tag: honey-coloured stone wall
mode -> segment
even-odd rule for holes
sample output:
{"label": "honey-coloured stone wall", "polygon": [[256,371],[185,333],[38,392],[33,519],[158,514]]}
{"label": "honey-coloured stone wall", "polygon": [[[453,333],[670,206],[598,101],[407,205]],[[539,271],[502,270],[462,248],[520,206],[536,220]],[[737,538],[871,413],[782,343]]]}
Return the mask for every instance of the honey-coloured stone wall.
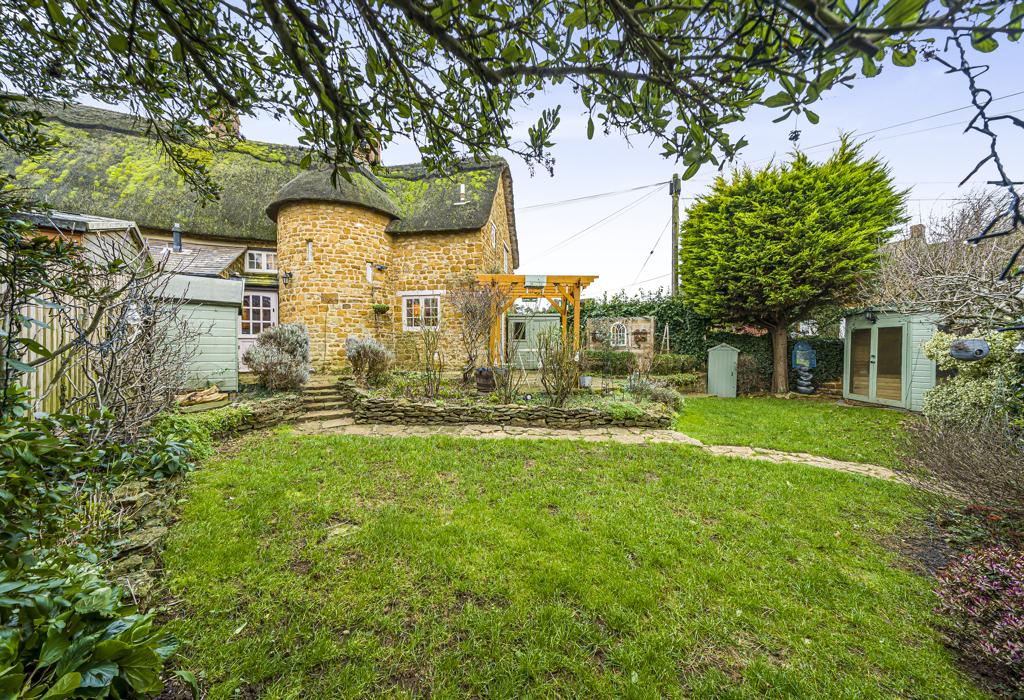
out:
{"label": "honey-coloured stone wall", "polygon": [[[390,235],[384,230],[391,220],[390,216],[362,207],[337,203],[301,202],[289,204],[278,211],[277,233],[278,267],[282,283],[279,289],[279,318],[282,323],[301,322],[308,327],[313,367],[320,371],[336,371],[344,365],[344,340],[350,336],[375,337],[390,346],[393,342],[391,321],[374,313],[373,303],[387,303],[393,296],[390,274],[391,249]],[[367,263],[389,267],[382,271],[374,269],[372,282],[367,279]],[[283,283],[289,272],[292,279]]]}
{"label": "honey-coloured stone wall", "polygon": [[[498,188],[487,223],[479,230],[461,232],[392,234],[386,231],[391,216],[356,205],[325,202],[287,203],[278,210],[277,233],[278,266],[281,282],[279,290],[279,317],[280,323],[303,322],[309,330],[313,366],[319,371],[337,371],[344,366],[344,341],[351,336],[376,338],[396,353],[399,367],[416,368],[423,354],[422,333],[403,331],[403,307],[406,294],[439,293],[442,331],[441,350],[447,369],[461,369],[465,355],[459,339],[460,320],[446,300],[444,292],[458,281],[472,278],[479,273],[504,271],[504,252],[507,247],[509,272],[514,266],[503,182]],[[391,310],[385,314],[374,313],[373,304],[387,304]],[[367,262],[387,270],[373,269],[373,282],[367,281]],[[306,246],[312,243],[312,260]],[[283,282],[289,272],[291,281]]]}

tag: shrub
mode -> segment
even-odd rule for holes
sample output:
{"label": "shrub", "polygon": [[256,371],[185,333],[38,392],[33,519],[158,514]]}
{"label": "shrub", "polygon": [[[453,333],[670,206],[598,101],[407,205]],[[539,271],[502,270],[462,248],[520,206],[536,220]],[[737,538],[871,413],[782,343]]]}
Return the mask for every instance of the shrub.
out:
{"label": "shrub", "polygon": [[262,332],[257,338],[256,342],[244,353],[243,360],[257,375],[262,385],[270,389],[279,390],[297,390],[305,384],[311,371],[308,333],[304,324],[298,323],[278,325]]}
{"label": "shrub", "polygon": [[659,354],[654,356],[651,367],[651,373],[655,375],[667,375],[692,372],[700,366],[700,364],[695,356],[678,354]]}
{"label": "shrub", "polygon": [[990,507],[1019,518],[1024,518],[1024,440],[1010,425],[1007,417],[992,416],[971,422],[941,418],[919,420],[907,425],[907,462],[916,470],[935,480],[943,487],[966,496],[976,503]]}
{"label": "shrub", "polygon": [[369,385],[378,386],[387,383],[389,371],[394,361],[394,354],[379,342],[369,338],[350,338],[346,339],[345,346],[346,358],[352,368],[355,381],[359,384],[365,386]]}
{"label": "shrub", "polygon": [[636,368],[636,356],[631,353],[604,349],[602,350],[588,350],[584,352],[584,365],[587,371],[597,374],[612,376],[627,376]]}
{"label": "shrub", "polygon": [[608,401],[603,407],[610,417],[617,421],[634,420],[643,416],[644,412],[642,408],[634,403],[627,401]]}
{"label": "shrub", "polygon": [[95,566],[88,564],[73,565],[63,570],[51,561],[31,569],[0,570],[0,645],[0,688],[4,697],[142,697],[162,691],[160,676],[164,662],[175,652],[177,644],[173,637],[160,633],[155,626],[153,614],[140,614],[123,603],[121,589],[104,582]]}
{"label": "shrub", "polygon": [[213,449],[213,445],[216,440],[232,436],[242,428],[252,415],[251,407],[242,403],[199,412],[191,413],[164,413],[151,423],[150,434],[155,441],[176,441],[187,444],[194,459],[201,460],[211,456]]}
{"label": "shrub", "polygon": [[759,359],[750,355],[742,353],[737,358],[737,393],[741,395],[766,393],[771,389],[770,374],[766,375],[759,367]]}
{"label": "shrub", "polygon": [[706,391],[706,376],[702,373],[694,372],[678,374],[664,375],[658,378],[659,381],[683,393],[702,393]]}
{"label": "shrub", "polygon": [[579,385],[580,367],[570,338],[564,338],[558,333],[542,333],[539,338],[538,350],[541,367],[541,381],[552,406],[560,407]]}
{"label": "shrub", "polygon": [[647,396],[650,400],[664,405],[671,410],[676,411],[682,410],[684,403],[684,398],[679,392],[672,388],[666,386],[652,385],[649,390]]}
{"label": "shrub", "polygon": [[1001,547],[993,547],[969,553],[947,568],[941,576],[937,592],[941,602],[939,610],[947,619],[952,640],[965,656],[987,670],[1015,696],[1024,693],[1024,579],[1024,552],[1007,550]]}
{"label": "shrub", "polygon": [[949,354],[949,348],[957,337],[947,333],[936,333],[924,346],[925,353],[942,370],[954,370],[956,374],[937,385],[926,394],[922,410],[927,417],[936,421],[963,423],[973,425],[983,417],[996,415],[1018,417],[1024,412],[1024,396],[1021,392],[1021,385],[1024,381],[1024,357],[1015,353],[1013,349],[1019,339],[1019,334],[994,332],[984,336],[990,346],[990,354],[983,360],[970,362],[953,359]]}

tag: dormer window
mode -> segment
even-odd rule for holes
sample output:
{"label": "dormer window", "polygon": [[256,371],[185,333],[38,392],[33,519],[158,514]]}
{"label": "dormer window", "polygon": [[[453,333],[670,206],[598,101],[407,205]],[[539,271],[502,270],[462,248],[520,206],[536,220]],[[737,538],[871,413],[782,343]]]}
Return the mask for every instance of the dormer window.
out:
{"label": "dormer window", "polygon": [[278,271],[277,267],[276,252],[268,250],[249,250],[246,254],[245,272],[268,273],[275,273]]}

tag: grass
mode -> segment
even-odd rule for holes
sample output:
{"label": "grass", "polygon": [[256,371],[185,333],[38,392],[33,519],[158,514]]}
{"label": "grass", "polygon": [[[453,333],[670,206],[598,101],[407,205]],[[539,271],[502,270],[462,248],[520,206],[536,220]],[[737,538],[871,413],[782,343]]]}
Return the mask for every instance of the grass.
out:
{"label": "grass", "polygon": [[877,464],[893,468],[899,466],[898,441],[902,423],[907,419],[907,413],[886,409],[840,405],[833,401],[760,397],[725,399],[714,397],[687,397],[685,408],[677,420],[675,428],[708,444],[751,446],[794,452],[805,452],[841,460]]}
{"label": "grass", "polygon": [[211,697],[332,698],[392,696],[585,697],[976,697],[981,694],[956,670],[935,629],[929,581],[906,568],[880,543],[907,527],[917,514],[906,486],[821,469],[719,458],[686,446],[416,438],[305,437],[283,432],[250,436],[196,473],[180,521],[172,530],[163,563],[179,617],[171,624],[185,641],[183,664],[199,674]]}

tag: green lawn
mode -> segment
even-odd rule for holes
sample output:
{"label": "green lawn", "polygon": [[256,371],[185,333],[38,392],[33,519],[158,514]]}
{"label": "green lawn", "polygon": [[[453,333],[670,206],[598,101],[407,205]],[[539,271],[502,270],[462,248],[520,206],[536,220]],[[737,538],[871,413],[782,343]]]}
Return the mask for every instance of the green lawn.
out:
{"label": "green lawn", "polygon": [[326,698],[395,696],[486,697],[977,697],[980,693],[957,671],[935,632],[929,581],[905,569],[880,542],[913,524],[915,506],[906,486],[809,467],[718,458],[686,446],[419,438],[306,437],[286,433],[250,435],[235,451],[211,461],[195,474],[181,520],[172,531],[164,559],[186,666],[198,672],[211,697]]}
{"label": "green lawn", "polygon": [[890,467],[899,467],[897,443],[901,424],[909,415],[900,411],[877,408],[838,405],[835,401],[762,397],[725,399],[714,397],[687,397],[685,407],[676,423],[676,428],[708,444],[751,446],[794,452],[805,452],[842,460],[877,464]]}

